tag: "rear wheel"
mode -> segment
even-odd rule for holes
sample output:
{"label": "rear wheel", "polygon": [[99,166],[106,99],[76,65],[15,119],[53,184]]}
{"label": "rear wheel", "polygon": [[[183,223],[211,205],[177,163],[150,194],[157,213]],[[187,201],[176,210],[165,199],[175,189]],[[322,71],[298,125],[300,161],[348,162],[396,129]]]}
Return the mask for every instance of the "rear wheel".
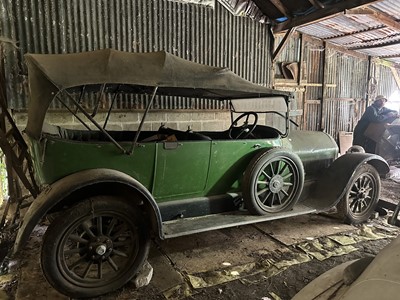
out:
{"label": "rear wheel", "polygon": [[78,204],[67,211],[50,225],[43,239],[41,263],[44,274],[50,284],[62,293],[71,297],[94,297],[112,291],[121,287],[135,276],[140,270],[148,255],[150,240],[146,227],[138,208],[130,205],[122,199],[110,196],[98,196],[86,200]]}
{"label": "rear wheel", "polygon": [[374,211],[379,200],[379,196],[381,187],[380,177],[376,169],[368,164],[366,164],[359,167],[356,171],[351,181],[349,188],[346,192],[345,196],[342,198],[337,206],[339,217],[344,219],[345,222],[351,224],[358,224],[366,221]]}
{"label": "rear wheel", "polygon": [[267,213],[277,213],[292,208],[297,201],[302,191],[304,183],[304,171],[302,163],[299,157],[293,153],[279,149],[273,149],[259,154],[253,158],[245,172],[243,180],[243,196],[244,202],[247,208],[252,214],[263,215]]}

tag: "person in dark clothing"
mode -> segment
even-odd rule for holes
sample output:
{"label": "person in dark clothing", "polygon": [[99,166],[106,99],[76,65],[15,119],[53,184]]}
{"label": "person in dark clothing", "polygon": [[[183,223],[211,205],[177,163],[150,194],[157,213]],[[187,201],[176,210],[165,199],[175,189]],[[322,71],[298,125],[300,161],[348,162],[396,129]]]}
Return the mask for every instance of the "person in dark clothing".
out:
{"label": "person in dark clothing", "polygon": [[399,117],[397,111],[389,109],[383,106],[386,104],[387,100],[383,95],[378,95],[375,99],[373,104],[368,107],[357,124],[354,130],[353,137],[353,145],[357,145],[362,146],[367,153],[375,153],[376,147],[376,142],[373,140],[365,136],[364,134],[366,130],[371,123],[390,123]]}

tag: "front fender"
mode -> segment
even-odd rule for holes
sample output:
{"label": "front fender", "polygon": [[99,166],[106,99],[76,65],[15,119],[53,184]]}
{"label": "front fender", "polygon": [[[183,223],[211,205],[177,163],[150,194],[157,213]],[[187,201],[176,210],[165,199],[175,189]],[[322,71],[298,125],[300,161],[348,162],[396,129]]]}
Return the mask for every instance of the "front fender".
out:
{"label": "front fender", "polygon": [[110,169],[92,169],[78,172],[67,176],[57,181],[42,191],[30,206],[23,219],[22,224],[18,231],[12,253],[14,255],[24,246],[34,228],[42,219],[48,211],[74,192],[85,187],[103,182],[115,183],[119,183],[129,187],[140,193],[147,199],[153,210],[156,218],[158,230],[158,235],[162,237],[161,224],[161,214],[157,205],[153,197],[150,193],[141,183],[122,172]]}
{"label": "front fender", "polygon": [[389,172],[389,167],[386,161],[378,155],[366,153],[349,153],[339,157],[339,158],[335,160],[321,176],[315,187],[314,192],[306,202],[306,204],[320,211],[326,210],[332,207],[338,203],[350,186],[351,180],[359,166],[367,163],[373,166],[381,176]]}

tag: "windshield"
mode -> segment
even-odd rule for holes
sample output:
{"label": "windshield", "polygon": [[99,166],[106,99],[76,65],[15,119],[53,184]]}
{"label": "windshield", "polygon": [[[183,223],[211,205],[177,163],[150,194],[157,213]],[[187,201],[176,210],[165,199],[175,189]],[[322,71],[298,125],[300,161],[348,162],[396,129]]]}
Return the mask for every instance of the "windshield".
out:
{"label": "windshield", "polygon": [[276,96],[274,97],[252,98],[238,99],[231,100],[231,108],[234,114],[238,114],[248,112],[254,112],[258,114],[260,119],[259,124],[265,125],[276,129],[285,136],[288,132],[288,104],[285,97]]}

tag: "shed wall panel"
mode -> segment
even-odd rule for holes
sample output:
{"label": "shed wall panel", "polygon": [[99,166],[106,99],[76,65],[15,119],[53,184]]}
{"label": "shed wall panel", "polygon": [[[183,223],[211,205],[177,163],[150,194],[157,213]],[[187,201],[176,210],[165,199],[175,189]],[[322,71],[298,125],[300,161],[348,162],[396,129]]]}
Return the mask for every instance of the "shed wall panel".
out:
{"label": "shed wall panel", "polygon": [[[162,0],[149,1],[145,0],[130,1],[126,0],[104,1],[55,0],[55,1],[4,0],[0,5],[0,14],[1,36],[8,38],[18,44],[18,49],[8,45],[5,49],[9,107],[22,109],[27,107],[26,67],[23,62],[23,55],[28,52],[35,53],[69,53],[108,48],[134,52],[142,52],[164,50],[178,56],[195,62],[222,67],[227,67],[239,75],[255,83],[269,86],[269,71],[271,67],[268,51],[270,39],[267,25],[244,17],[233,16],[221,5],[216,3],[215,8],[199,5]],[[199,109],[203,108],[220,109],[219,105],[202,100],[196,108],[181,104],[181,99],[170,99],[160,103],[159,109],[168,108],[188,108]],[[124,109],[135,106],[128,101],[125,106],[121,102],[118,107]],[[170,103],[177,103],[177,107]]]}

